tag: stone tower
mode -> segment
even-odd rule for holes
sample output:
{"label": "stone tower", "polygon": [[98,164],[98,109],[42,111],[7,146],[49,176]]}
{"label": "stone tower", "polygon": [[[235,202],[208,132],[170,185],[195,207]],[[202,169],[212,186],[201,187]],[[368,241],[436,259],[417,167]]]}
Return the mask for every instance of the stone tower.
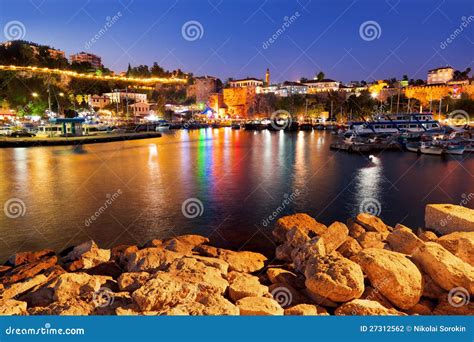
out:
{"label": "stone tower", "polygon": [[265,80],[266,86],[270,86],[270,73],[269,68],[266,69]]}

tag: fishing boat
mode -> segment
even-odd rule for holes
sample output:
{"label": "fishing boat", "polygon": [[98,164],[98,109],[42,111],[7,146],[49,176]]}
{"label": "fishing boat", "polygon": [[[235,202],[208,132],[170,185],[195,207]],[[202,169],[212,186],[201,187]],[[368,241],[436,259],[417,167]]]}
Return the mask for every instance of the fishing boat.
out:
{"label": "fishing boat", "polygon": [[419,147],[419,151],[423,154],[436,155],[440,155],[443,153],[444,149],[442,146],[438,146],[434,145],[430,142],[421,142]]}
{"label": "fishing boat", "polygon": [[408,142],[405,144],[405,148],[409,151],[417,153],[421,152],[420,151],[420,143],[418,142]]}
{"label": "fishing boat", "polygon": [[445,148],[443,153],[457,155],[461,155],[463,154],[465,150],[465,146],[461,145],[456,145],[448,144]]}

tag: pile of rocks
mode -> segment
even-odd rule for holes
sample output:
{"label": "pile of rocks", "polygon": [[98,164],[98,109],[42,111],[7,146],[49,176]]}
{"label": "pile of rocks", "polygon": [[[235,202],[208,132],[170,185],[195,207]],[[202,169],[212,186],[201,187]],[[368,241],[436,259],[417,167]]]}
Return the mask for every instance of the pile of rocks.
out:
{"label": "pile of rocks", "polygon": [[16,253],[0,269],[0,315],[290,315],[368,315],[445,314],[474,315],[474,308],[468,297],[474,293],[474,271],[473,262],[474,232],[455,232],[439,237],[431,231],[418,231],[418,236],[410,229],[401,225],[391,228],[375,216],[361,214],[346,223],[336,222],[327,227],[304,213],[279,218],[272,233],[279,244],[276,250],[276,258],[270,263],[263,254],[246,251],[234,251],[210,246],[207,238],[196,235],[185,235],[165,240],[151,240],[143,246],[118,246],[111,249],[102,249],[91,240],[57,254],[50,250]]}

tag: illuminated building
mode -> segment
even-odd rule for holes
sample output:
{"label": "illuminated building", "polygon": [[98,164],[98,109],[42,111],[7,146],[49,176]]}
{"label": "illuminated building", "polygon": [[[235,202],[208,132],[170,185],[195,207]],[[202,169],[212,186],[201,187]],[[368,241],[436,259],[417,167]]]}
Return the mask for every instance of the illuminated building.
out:
{"label": "illuminated building", "polygon": [[255,87],[263,87],[264,83],[263,81],[256,78],[245,78],[247,79],[234,80],[230,81],[229,84],[231,88],[236,88]]}
{"label": "illuminated building", "polygon": [[194,97],[197,103],[205,103],[208,99],[210,94],[217,92],[217,78],[210,76],[204,76],[195,78],[195,83],[187,87],[187,90],[186,94],[188,98]]}
{"label": "illuminated building", "polygon": [[227,107],[227,114],[233,117],[240,117],[240,118],[249,116],[255,104],[256,93],[256,89],[253,85],[249,87],[237,87],[227,88],[223,89],[223,98],[224,102]]}
{"label": "illuminated building", "polygon": [[337,91],[339,90],[340,82],[330,79],[324,79],[320,80],[310,80],[302,83],[308,87],[307,93],[313,93],[329,91]]}
{"label": "illuminated building", "polygon": [[108,97],[112,103],[120,103],[128,100],[130,101],[131,100],[136,103],[147,103],[147,95],[143,93],[137,93],[121,91],[116,91],[118,92],[105,93],[102,95]]}
{"label": "illuminated building", "polygon": [[267,68],[265,76],[265,84],[266,86],[270,86],[271,82],[270,84],[270,73],[269,68]]}
{"label": "illuminated building", "polygon": [[427,84],[445,84],[452,80],[454,76],[454,70],[452,67],[446,66],[447,67],[442,67],[434,69],[428,71]]}
{"label": "illuminated building", "polygon": [[74,54],[70,56],[70,59],[71,63],[90,63],[93,68],[97,69],[101,68],[102,65],[101,61],[101,57],[98,56],[93,54],[84,52],[79,52],[81,53]]}
{"label": "illuminated building", "polygon": [[111,103],[111,99],[107,96],[93,95],[89,97],[89,105],[93,107],[93,108],[102,109]]}

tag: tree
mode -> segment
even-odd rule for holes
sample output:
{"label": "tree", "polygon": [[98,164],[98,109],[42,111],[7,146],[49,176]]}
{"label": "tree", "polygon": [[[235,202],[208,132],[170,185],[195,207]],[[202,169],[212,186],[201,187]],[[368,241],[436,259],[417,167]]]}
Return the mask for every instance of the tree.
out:
{"label": "tree", "polygon": [[325,77],[325,76],[324,72],[320,71],[316,76],[316,79],[320,81],[324,79]]}

